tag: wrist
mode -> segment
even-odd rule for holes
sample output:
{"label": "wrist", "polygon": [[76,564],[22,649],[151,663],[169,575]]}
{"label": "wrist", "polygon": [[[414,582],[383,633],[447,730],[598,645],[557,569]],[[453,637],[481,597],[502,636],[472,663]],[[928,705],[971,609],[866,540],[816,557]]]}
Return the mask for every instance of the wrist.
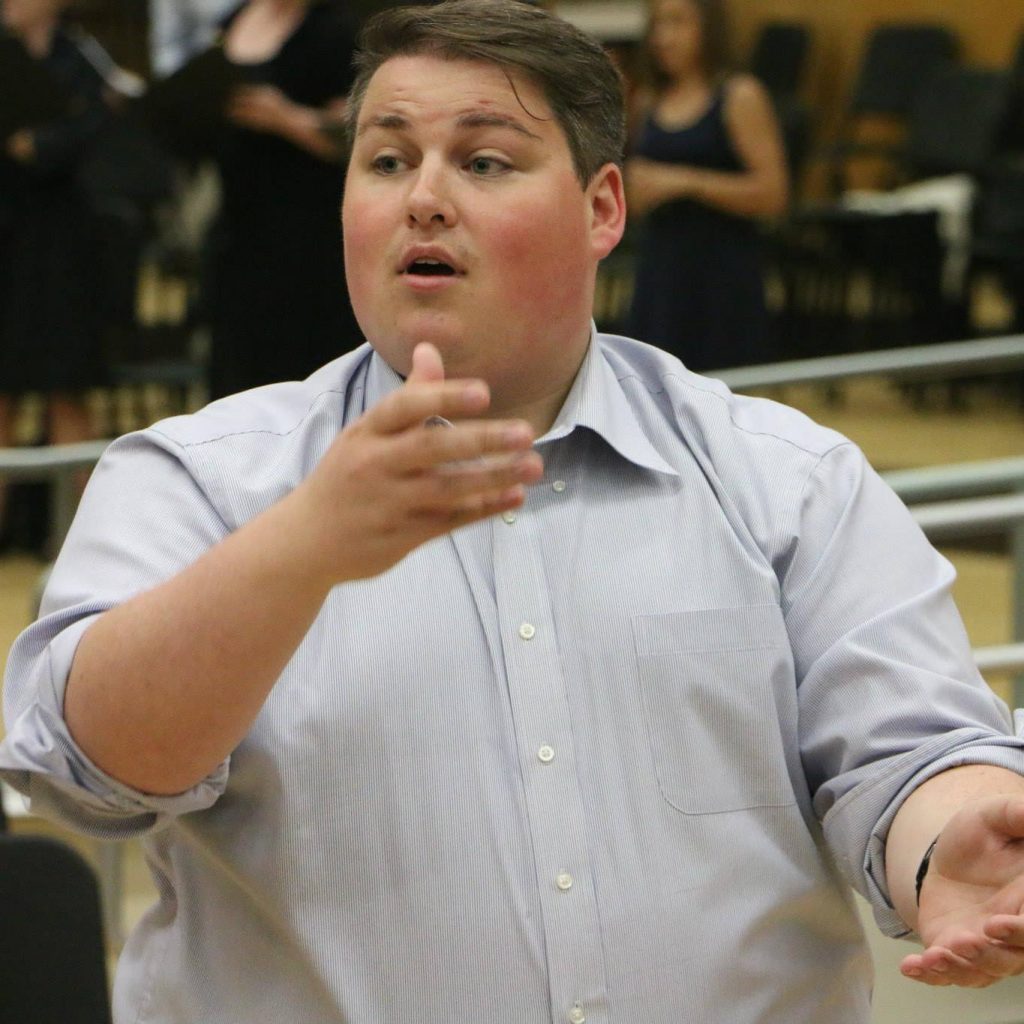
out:
{"label": "wrist", "polygon": [[926,877],[929,871],[932,857],[940,836],[936,837],[927,848],[919,864],[915,877],[915,901],[917,906],[920,906],[921,891]]}
{"label": "wrist", "polygon": [[320,534],[319,527],[324,521],[316,512],[304,480],[300,485],[253,521],[260,531],[260,543],[264,548],[268,562],[273,563],[272,576],[295,594],[296,600],[318,602],[324,600],[333,586],[342,581],[326,554],[329,548]]}

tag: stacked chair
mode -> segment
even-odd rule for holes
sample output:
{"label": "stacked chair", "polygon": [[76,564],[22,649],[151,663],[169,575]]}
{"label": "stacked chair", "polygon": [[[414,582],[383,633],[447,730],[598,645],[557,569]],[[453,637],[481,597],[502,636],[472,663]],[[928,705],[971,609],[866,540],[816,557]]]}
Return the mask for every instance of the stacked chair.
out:
{"label": "stacked chair", "polygon": [[93,870],[69,845],[41,836],[0,834],[0,1020],[14,1024],[110,1024],[111,1018],[98,887]]}
{"label": "stacked chair", "polygon": [[[896,26],[879,28],[869,40],[839,142],[824,153],[833,185],[846,185],[845,162],[865,154],[884,158],[880,192],[870,195],[843,190],[827,201],[804,205],[791,217],[775,253],[783,296],[780,331],[789,358],[949,340],[967,333],[966,279],[972,260],[972,206],[981,182],[1002,149],[1012,102],[1012,75],[1007,71],[958,65],[952,60],[956,42],[942,26]],[[858,140],[854,122],[868,111],[902,121],[901,141],[882,145]]]}

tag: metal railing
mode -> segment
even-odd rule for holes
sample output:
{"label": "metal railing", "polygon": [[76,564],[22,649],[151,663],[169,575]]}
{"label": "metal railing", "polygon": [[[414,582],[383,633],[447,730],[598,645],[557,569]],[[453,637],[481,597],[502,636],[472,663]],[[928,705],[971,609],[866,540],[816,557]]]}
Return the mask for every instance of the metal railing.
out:
{"label": "metal railing", "polygon": [[78,497],[75,480],[78,473],[95,465],[110,441],[102,440],[44,447],[0,448],[0,480],[52,480],[53,490],[50,506],[50,544],[58,546],[67,533],[77,507]]}
{"label": "metal railing", "polygon": [[[910,512],[929,539],[935,542],[950,541],[1005,532],[1010,538],[1012,563],[1011,588],[1012,624],[1014,639],[1024,640],[1024,493],[910,505]],[[1024,671],[1024,643],[992,648],[982,648],[975,651],[975,660],[988,671]],[[1014,706],[1024,707],[1024,676],[1019,676],[1014,683]]]}
{"label": "metal railing", "polygon": [[905,379],[940,378],[996,373],[1024,366],[1024,335],[1017,335],[919,346],[757,365],[710,372],[709,375],[721,380],[734,390],[742,391],[756,388],[811,383],[826,383],[859,377],[876,376]]}
{"label": "metal railing", "polygon": [[906,503],[941,501],[978,496],[990,496],[1011,491],[1024,492],[1024,457],[1003,458],[885,472],[882,477]]}

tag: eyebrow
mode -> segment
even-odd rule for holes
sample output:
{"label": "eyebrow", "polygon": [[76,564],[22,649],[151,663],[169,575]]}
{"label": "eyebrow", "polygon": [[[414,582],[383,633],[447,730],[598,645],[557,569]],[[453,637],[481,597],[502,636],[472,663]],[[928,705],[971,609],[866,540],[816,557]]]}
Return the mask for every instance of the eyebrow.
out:
{"label": "eyebrow", "polygon": [[[470,112],[460,115],[456,120],[456,125],[460,128],[474,128],[493,127],[511,130],[537,141],[543,141],[541,137],[530,131],[519,121],[512,116],[481,112]],[[393,113],[376,115],[358,127],[356,134],[360,136],[373,127],[386,130],[405,131],[410,128],[410,122],[402,115]]]}

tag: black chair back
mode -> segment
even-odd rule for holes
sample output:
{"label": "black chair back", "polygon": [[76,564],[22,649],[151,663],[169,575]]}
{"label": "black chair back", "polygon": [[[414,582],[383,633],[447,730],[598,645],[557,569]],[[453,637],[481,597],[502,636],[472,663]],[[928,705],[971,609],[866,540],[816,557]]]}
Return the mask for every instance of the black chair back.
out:
{"label": "black chair back", "polygon": [[940,25],[923,23],[890,23],[879,26],[870,34],[850,101],[850,113],[855,116],[874,114],[907,116],[919,89],[935,72],[954,61],[957,49],[956,37],[950,30]]}
{"label": "black chair back", "polygon": [[94,872],[79,854],[66,844],[44,837],[0,835],[0,1024],[110,1024],[111,1019],[98,888]]}
{"label": "black chair back", "polygon": [[1008,72],[1010,79],[1010,92],[1003,135],[1003,144],[1006,149],[1018,151],[1024,150],[1024,31],[1022,33]]}
{"label": "black chair back", "polygon": [[948,67],[936,73],[918,93],[910,115],[906,154],[914,177],[929,177],[959,173],[977,175],[987,166],[999,149],[1010,93],[1010,78],[1006,72],[976,67]]}
{"label": "black chair back", "polygon": [[749,69],[765,86],[775,99],[793,97],[800,91],[810,47],[811,33],[807,26],[794,22],[773,21],[765,23],[759,31],[752,49],[749,61]]}

